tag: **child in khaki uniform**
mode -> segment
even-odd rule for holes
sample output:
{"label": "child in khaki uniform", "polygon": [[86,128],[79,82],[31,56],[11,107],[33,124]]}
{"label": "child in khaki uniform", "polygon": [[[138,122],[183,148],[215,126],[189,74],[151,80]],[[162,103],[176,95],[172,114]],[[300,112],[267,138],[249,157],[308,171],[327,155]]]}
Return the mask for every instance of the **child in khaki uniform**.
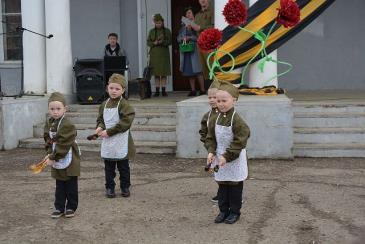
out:
{"label": "child in khaki uniform", "polygon": [[220,112],[215,122],[209,124],[208,133],[206,139],[206,143],[208,150],[207,164],[211,163],[219,166],[219,171],[214,173],[215,179],[219,185],[218,194],[218,203],[220,211],[214,222],[232,224],[236,222],[240,216],[240,211],[242,204],[242,199],[243,181],[247,178],[248,172],[246,152],[245,148],[250,135],[250,131],[248,126],[236,112],[234,108],[235,101],[238,99],[239,94],[238,89],[228,82],[222,82],[217,93],[217,105]]}
{"label": "child in khaki uniform", "polygon": [[77,144],[75,140],[77,133],[75,127],[65,116],[66,108],[66,104],[64,96],[60,93],[56,92],[52,93],[48,101],[48,107],[50,118],[46,121],[44,129],[44,139],[46,143],[46,148],[48,155],[47,164],[52,166],[52,177],[56,179],[56,183],[55,202],[54,201],[55,210],[50,217],[54,218],[58,218],[65,214],[65,217],[73,217],[78,206],[78,176],[80,176],[80,152]]}
{"label": "child in khaki uniform", "polygon": [[[216,94],[218,90],[217,88],[217,84],[220,85],[217,83],[213,82],[211,86],[208,90],[208,101],[211,108],[211,110],[203,115],[203,117],[201,121],[201,127],[199,131],[200,137],[200,141],[205,144],[204,145],[206,149],[208,149],[205,143],[208,132],[209,123],[214,123],[219,113],[219,111],[217,107]],[[217,195],[210,200],[215,203],[218,202],[218,198]]]}
{"label": "child in khaki uniform", "polygon": [[129,188],[131,184],[130,181],[130,174],[129,159],[133,158],[135,154],[135,150],[133,141],[130,130],[135,114],[133,107],[122,97],[127,84],[124,76],[117,74],[113,74],[109,79],[107,91],[108,91],[109,97],[99,108],[99,115],[97,119],[97,126],[95,133],[102,137],[103,139],[101,147],[101,156],[104,160],[105,167],[106,195],[109,198],[115,198],[115,184],[114,179],[116,175],[115,170],[117,166],[120,174],[120,181],[121,195],[124,197],[129,197],[130,193]]}

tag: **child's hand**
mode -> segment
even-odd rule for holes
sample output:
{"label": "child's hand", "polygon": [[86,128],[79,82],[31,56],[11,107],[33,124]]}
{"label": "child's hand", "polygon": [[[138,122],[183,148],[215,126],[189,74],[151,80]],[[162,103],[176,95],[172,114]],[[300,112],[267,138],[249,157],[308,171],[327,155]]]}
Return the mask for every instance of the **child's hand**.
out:
{"label": "child's hand", "polygon": [[214,154],[213,153],[209,153],[207,157],[207,164],[209,164],[213,163],[213,162],[215,158]]}
{"label": "child's hand", "polygon": [[100,137],[100,134],[103,130],[103,128],[99,127],[95,130],[95,134],[99,135]]}
{"label": "child's hand", "polygon": [[48,158],[46,160],[46,164],[50,166],[54,164],[55,162],[55,160],[52,160]]}
{"label": "child's hand", "polygon": [[226,159],[222,156],[220,156],[218,165],[221,167],[225,165],[226,163]]}
{"label": "child's hand", "polygon": [[108,138],[109,137],[106,130],[102,130],[104,131],[100,132],[100,136],[103,138]]}

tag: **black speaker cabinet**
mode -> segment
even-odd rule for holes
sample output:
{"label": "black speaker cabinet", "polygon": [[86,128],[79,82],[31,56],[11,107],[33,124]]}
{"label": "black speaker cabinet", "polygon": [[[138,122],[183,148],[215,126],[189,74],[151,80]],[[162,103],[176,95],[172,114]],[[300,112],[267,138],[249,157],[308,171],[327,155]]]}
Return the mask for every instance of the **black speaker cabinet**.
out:
{"label": "black speaker cabinet", "polygon": [[116,73],[124,75],[124,71],[127,69],[126,64],[126,56],[105,56],[104,59],[104,79],[107,84],[108,81],[110,76],[114,73]]}
{"label": "black speaker cabinet", "polygon": [[103,77],[103,60],[99,59],[80,59],[75,62],[74,68],[76,79],[76,91],[77,99],[80,104],[97,104],[101,103],[104,99],[105,93],[105,85]]}

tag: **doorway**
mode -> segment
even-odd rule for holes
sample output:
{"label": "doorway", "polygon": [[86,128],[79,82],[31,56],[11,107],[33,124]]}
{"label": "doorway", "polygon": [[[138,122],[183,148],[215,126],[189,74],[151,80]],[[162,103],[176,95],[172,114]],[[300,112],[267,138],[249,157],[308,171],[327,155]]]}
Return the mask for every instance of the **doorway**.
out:
{"label": "doorway", "polygon": [[200,9],[199,0],[180,0],[178,1],[171,1],[171,9],[172,43],[172,56],[173,90],[176,91],[186,91],[190,90],[189,82],[187,77],[183,77],[179,69],[180,63],[179,59],[180,55],[179,50],[179,46],[177,40],[178,33],[181,26],[181,18],[184,14],[184,9],[190,5],[193,9],[195,15]]}

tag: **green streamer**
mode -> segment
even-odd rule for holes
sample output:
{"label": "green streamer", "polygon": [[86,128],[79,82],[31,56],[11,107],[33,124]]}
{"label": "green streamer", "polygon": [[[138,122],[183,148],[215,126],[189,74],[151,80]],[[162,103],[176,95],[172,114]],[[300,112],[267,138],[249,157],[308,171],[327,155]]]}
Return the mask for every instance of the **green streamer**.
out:
{"label": "green streamer", "polygon": [[[217,67],[221,72],[226,73],[230,72],[234,69],[235,65],[235,60],[233,56],[228,52],[227,52],[220,50],[216,49],[208,55],[207,60],[206,60],[209,71],[209,79],[212,80],[214,76],[215,80],[216,78],[215,74],[214,72]],[[217,55],[219,52],[229,56],[230,57],[232,61],[232,65],[230,69],[226,71],[224,70],[223,69],[218,61],[217,56]],[[210,63],[210,59],[212,56],[213,55],[214,55],[214,59],[212,64]]]}
{"label": "green streamer", "polygon": [[261,59],[258,64],[258,69],[262,72],[264,71],[265,63],[268,62],[273,62],[277,64],[281,64],[289,66],[288,69],[281,73],[267,79],[264,83],[265,84],[274,79],[284,75],[291,71],[291,70],[293,66],[289,63],[276,60],[269,56],[268,55],[266,51],[267,42],[272,31],[276,25],[276,22],[274,22],[270,29],[268,33],[266,34],[261,30],[254,32],[245,28],[241,27],[238,27],[242,30],[250,33],[254,35],[254,38],[261,42],[261,46],[258,52],[249,60],[245,66],[245,67],[242,72],[240,85],[244,85],[246,83],[248,86],[248,82],[245,82],[245,77],[247,70],[249,66],[257,56],[261,55]]}

